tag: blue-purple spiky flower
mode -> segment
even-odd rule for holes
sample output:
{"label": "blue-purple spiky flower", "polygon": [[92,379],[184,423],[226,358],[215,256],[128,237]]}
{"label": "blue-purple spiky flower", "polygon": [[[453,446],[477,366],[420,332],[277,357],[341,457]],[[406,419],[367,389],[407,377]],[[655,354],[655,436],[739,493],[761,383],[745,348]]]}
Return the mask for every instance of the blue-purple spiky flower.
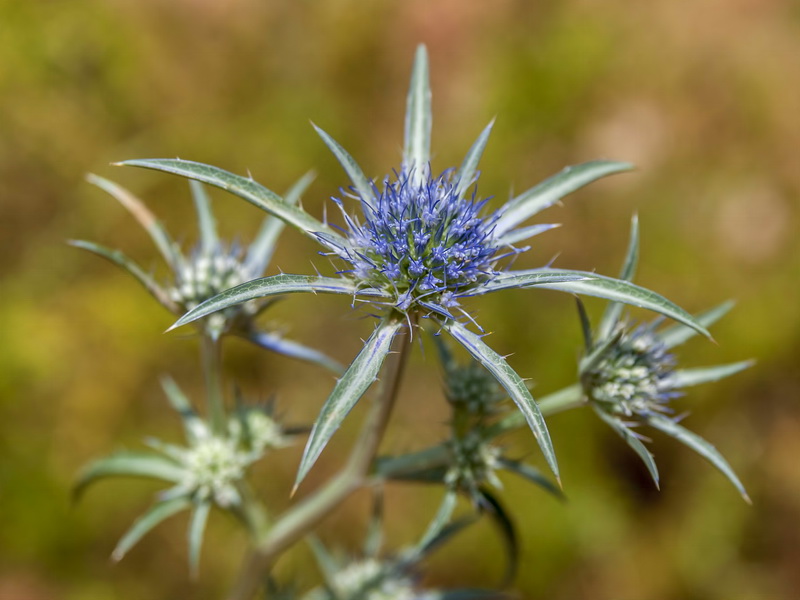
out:
{"label": "blue-purple spiky flower", "polygon": [[366,286],[394,292],[398,310],[407,311],[416,303],[434,302],[444,307],[455,306],[460,293],[486,282],[496,275],[495,263],[504,256],[493,234],[499,213],[482,214],[486,201],[476,201],[475,197],[462,199],[454,170],[448,170],[438,176],[427,175],[420,179],[405,170],[383,181],[383,189],[368,198],[359,197],[364,222],[358,222],[348,215],[341,201],[337,201],[347,222],[349,246],[344,249],[340,256],[352,265],[352,275]]}

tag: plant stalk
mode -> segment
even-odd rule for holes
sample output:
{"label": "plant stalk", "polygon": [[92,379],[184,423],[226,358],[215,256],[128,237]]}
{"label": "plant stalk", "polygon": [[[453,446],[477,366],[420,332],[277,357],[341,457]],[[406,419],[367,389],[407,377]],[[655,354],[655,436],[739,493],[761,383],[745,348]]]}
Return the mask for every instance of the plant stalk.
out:
{"label": "plant stalk", "polygon": [[221,345],[219,339],[215,339],[210,335],[203,333],[201,343],[202,362],[206,385],[209,418],[213,432],[218,435],[224,434],[226,421],[221,371]]}
{"label": "plant stalk", "polygon": [[373,405],[358,439],[344,468],[317,492],[303,499],[283,514],[249,554],[228,600],[250,600],[255,595],[266,574],[282,553],[299,540],[353,493],[369,483],[368,475],[381,443],[393,408],[410,348],[410,331],[406,329],[398,334],[393,342],[394,352],[387,357],[384,367],[383,384],[381,392]]}

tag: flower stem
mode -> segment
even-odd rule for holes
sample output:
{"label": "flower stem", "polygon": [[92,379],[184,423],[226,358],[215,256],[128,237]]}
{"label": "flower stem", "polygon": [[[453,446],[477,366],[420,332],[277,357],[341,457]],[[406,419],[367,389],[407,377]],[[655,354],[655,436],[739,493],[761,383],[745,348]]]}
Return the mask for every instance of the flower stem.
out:
{"label": "flower stem", "polygon": [[317,492],[305,498],[284,513],[258,543],[247,558],[236,584],[228,600],[249,600],[254,596],[266,573],[280,556],[284,552],[300,539],[334,509],[358,489],[369,483],[368,475],[384,435],[394,404],[410,347],[410,333],[407,328],[397,335],[393,343],[395,351],[387,357],[384,367],[381,392],[373,405],[358,439],[344,468]]}
{"label": "flower stem", "polygon": [[223,434],[225,429],[225,413],[221,371],[221,345],[218,339],[214,339],[211,335],[203,334],[201,344],[202,362],[206,384],[209,418],[213,432],[218,435]]}

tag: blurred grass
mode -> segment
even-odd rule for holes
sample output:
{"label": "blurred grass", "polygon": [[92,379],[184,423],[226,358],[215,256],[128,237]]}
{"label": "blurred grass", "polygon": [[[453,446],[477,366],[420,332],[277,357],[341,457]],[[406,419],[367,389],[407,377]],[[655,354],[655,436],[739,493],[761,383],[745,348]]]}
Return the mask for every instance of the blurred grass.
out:
{"label": "blurred grass", "polygon": [[[304,206],[316,215],[346,179],[307,123],[311,118],[345,145],[371,175],[380,175],[399,163],[405,85],[413,49],[419,41],[428,44],[432,60],[435,168],[457,164],[475,135],[496,114],[499,120],[482,164],[481,193],[501,200],[569,164],[596,158],[629,159],[641,168],[581,191],[545,216],[566,226],[541,238],[520,264],[538,266],[560,252],[558,265],[615,273],[624,250],[630,213],[640,212],[643,240],[640,282],[697,311],[734,296],[740,304],[713,330],[719,346],[697,341],[680,353],[686,364],[709,364],[755,357],[758,366],[718,385],[695,390],[680,405],[692,410],[689,425],[719,446],[749,487],[755,506],[746,507],[722,477],[684,448],[657,437],[653,447],[663,471],[663,491],[653,491],[635,460],[590,414],[563,414],[550,420],[570,502],[563,506],[509,479],[506,497],[524,535],[518,588],[525,598],[740,600],[788,597],[799,587],[800,453],[800,276],[797,150],[800,146],[799,13],[791,0],[697,0],[690,9],[673,2],[462,2],[452,0],[289,2],[127,1],[65,3],[41,1],[0,3],[0,278],[0,599],[217,598],[225,591],[242,554],[242,537],[226,519],[213,518],[198,585],[188,581],[181,520],[158,530],[118,566],[106,559],[118,537],[149,501],[152,486],[119,482],[98,486],[76,507],[69,506],[69,484],[84,461],[153,434],[178,434],[158,388],[157,375],[169,372],[197,396],[201,393],[195,341],[160,334],[171,320],[131,281],[104,262],[64,246],[66,238],[82,237],[122,248],[148,266],[158,264],[149,242],[118,206],[82,180],[89,170],[119,181],[145,198],[178,238],[191,243],[195,229],[185,182],[164,175],[111,168],[109,162],[127,158],[177,155],[245,173],[280,192],[310,167],[319,173]],[[579,341],[572,303],[567,297],[541,292],[513,292],[475,304],[499,351],[515,353],[511,362],[544,393],[571,380]],[[290,420],[311,420],[330,385],[329,376],[232,342],[227,351],[231,374],[255,398],[276,391]],[[312,297],[281,303],[268,318],[290,326],[293,335],[346,361],[370,326],[335,299]],[[485,527],[433,559],[430,578],[434,584],[491,584],[501,571],[502,551],[491,528]],[[417,355],[389,443],[407,449],[439,435],[445,409],[435,402],[411,403],[439,385],[436,369]],[[390,538],[398,543],[413,539],[437,505],[436,491],[396,488],[390,496]],[[237,199],[213,194],[223,231],[249,240],[259,214]],[[274,266],[296,273],[327,264],[312,244],[288,232]],[[258,479],[277,508],[284,507],[298,449],[291,449]],[[357,497],[324,526],[323,534],[357,544],[367,497]],[[356,412],[312,476],[308,490],[339,464],[360,414]],[[313,580],[302,548],[282,562],[279,570]],[[509,440],[513,450],[539,460],[528,434]]]}

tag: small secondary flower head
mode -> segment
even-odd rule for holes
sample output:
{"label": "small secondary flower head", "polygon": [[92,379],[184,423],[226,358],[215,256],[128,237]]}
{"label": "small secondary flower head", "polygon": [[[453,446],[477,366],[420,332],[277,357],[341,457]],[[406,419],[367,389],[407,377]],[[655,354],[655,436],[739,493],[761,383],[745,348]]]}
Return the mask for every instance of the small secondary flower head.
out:
{"label": "small secondary flower head", "polygon": [[646,417],[655,413],[671,413],[667,401],[681,394],[675,390],[671,377],[675,364],[674,358],[655,334],[652,325],[642,325],[632,330],[624,329],[617,334],[617,340],[590,370],[582,374],[582,381],[587,397],[602,409],[613,415],[625,417]]}

